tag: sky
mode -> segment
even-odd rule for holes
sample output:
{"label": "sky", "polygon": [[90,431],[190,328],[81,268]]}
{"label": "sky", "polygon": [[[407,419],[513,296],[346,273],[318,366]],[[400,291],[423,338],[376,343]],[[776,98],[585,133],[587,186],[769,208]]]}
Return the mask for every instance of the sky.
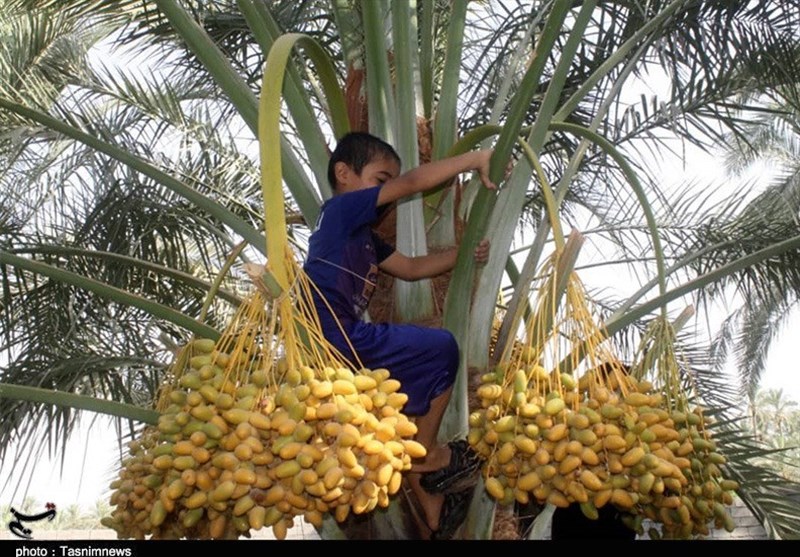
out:
{"label": "sky", "polygon": [[[28,478],[11,477],[9,463],[3,462],[0,468],[1,487],[9,479],[8,485],[0,493],[0,507],[7,505],[20,505],[24,499],[26,486],[28,496],[33,497],[38,503],[32,511],[44,510],[45,503],[52,502],[62,509],[75,503],[85,510],[92,508],[98,499],[107,499],[110,495],[107,487],[115,477],[119,459],[119,452],[115,431],[111,424],[111,420],[104,417],[91,421],[92,415],[84,411],[82,422],[68,443],[62,475],[60,459],[43,458],[37,465],[29,485]],[[13,493],[16,486],[17,492]]]}

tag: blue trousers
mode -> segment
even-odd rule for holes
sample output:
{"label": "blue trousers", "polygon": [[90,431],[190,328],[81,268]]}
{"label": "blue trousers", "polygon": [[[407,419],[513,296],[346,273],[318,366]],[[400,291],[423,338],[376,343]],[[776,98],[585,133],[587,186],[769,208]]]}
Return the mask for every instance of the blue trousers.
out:
{"label": "blue trousers", "polygon": [[[367,323],[358,321],[348,327],[349,340],[363,365],[369,369],[386,368],[401,384],[400,391],[406,394],[409,400],[402,411],[411,416],[426,415],[429,410],[431,401],[443,393],[454,383],[459,363],[459,349],[453,336],[448,330],[422,327],[407,324]],[[347,358],[352,358],[352,352],[344,341],[341,332],[337,330],[335,334],[325,335]]]}

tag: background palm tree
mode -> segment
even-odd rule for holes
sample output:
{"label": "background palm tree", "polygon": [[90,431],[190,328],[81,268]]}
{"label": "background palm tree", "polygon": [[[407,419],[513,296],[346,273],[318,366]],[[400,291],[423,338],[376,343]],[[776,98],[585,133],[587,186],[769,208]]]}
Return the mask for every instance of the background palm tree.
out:
{"label": "background palm tree", "polygon": [[[9,211],[4,223],[3,248],[61,266],[196,315],[203,301],[203,290],[231,242],[206,213],[126,166],[97,156],[81,143],[57,141],[44,129],[21,126],[18,119],[4,111],[4,205]],[[251,161],[244,167],[234,141],[218,136],[232,128],[224,123],[233,116],[190,106],[209,94],[202,85],[192,84],[190,75],[160,83],[145,72],[124,74],[115,65],[88,61],[88,48],[115,28],[114,21],[85,20],[68,9],[27,12],[3,9],[9,40],[3,40],[3,89],[14,98],[35,97],[35,106],[49,108],[56,97],[76,111],[68,118],[75,122],[91,122],[100,135],[127,145],[128,152],[159,161],[159,141],[183,141],[184,150],[169,149],[175,173],[232,196],[242,189],[256,186]],[[79,288],[54,281],[32,281],[24,270],[5,274],[4,327],[5,381],[104,397],[149,407],[160,383],[160,376],[181,333],[175,327],[125,304],[108,304]],[[72,409],[14,403],[3,407],[3,453],[23,419],[54,427],[30,429],[16,446],[27,459],[59,436],[70,433],[76,422]],[[192,141],[179,137],[190,133],[205,146],[200,157],[188,157]],[[195,110],[209,119],[200,121],[193,116]],[[243,205],[237,209],[244,215],[251,209]],[[237,300],[235,295],[227,294],[228,302]],[[100,51],[112,48],[107,41]]]}
{"label": "background palm tree", "polygon": [[770,467],[787,479],[796,482],[800,477],[800,468],[797,463],[800,458],[800,413],[797,401],[785,396],[782,389],[757,390],[754,403],[751,409],[752,421],[752,429],[756,438],[766,446],[773,450],[774,457],[763,461],[764,466]]}
{"label": "background palm tree", "polygon": [[[800,82],[794,52],[798,7],[792,2],[583,2],[426,3],[340,2],[62,2],[7,0],[0,29],[5,34],[0,65],[0,153],[6,170],[0,177],[3,207],[0,213],[2,382],[105,397],[139,406],[151,405],[172,350],[192,331],[213,337],[245,286],[236,268],[203,326],[196,322],[212,277],[240,238],[252,244],[242,258],[260,258],[262,219],[255,146],[255,95],[266,50],[281,31],[304,31],[319,41],[335,61],[340,84],[348,83],[352,119],[391,139],[410,166],[420,159],[419,139],[431,144],[422,154],[441,159],[462,135],[481,124],[502,124],[493,172],[499,182],[507,160],[521,158],[513,144],[523,127],[560,199],[563,224],[583,228],[606,255],[607,264],[628,268],[649,280],[656,272],[648,226],[618,164],[595,144],[549,124],[580,124],[629,154],[658,223],[666,260],[673,268],[658,300],[637,306],[658,281],[640,292],[592,293],[624,358],[630,356],[653,311],[666,301],[706,286],[706,297],[732,286],[767,300],[778,289],[797,291],[797,225],[790,221],[765,237],[738,199],[712,213],[698,191],[665,192],[645,161],[664,145],[664,134],[705,148],[729,133],[742,138],[748,131],[736,110],[749,108],[738,94]],[[489,363],[489,339],[496,309],[493,295],[464,304],[474,289],[469,245],[485,234],[493,238],[493,258],[479,276],[479,292],[498,292],[507,267],[517,301],[528,297],[525,267],[535,268],[549,237],[541,191],[525,161],[517,164],[498,199],[459,186],[459,195],[437,195],[398,207],[397,247],[414,254],[461,239],[464,246],[449,288],[443,319],[465,348],[465,367],[485,368]],[[292,233],[300,244],[328,192],[323,176],[330,134],[318,124],[328,107],[314,68],[297,58],[287,83],[282,153]],[[28,456],[60,444],[74,427],[75,410],[2,398],[0,458],[19,435],[18,453]],[[735,426],[725,437],[732,469],[740,479],[759,482],[748,501],[784,536],[800,518],[769,498],[770,476],[747,464],[756,452]],[[729,423],[739,392],[722,388],[707,346],[691,334],[678,339],[704,403]],[[642,76],[655,64],[666,69],[671,85],[668,96],[628,106],[619,97],[629,76]],[[394,304],[397,319],[427,320],[438,313],[429,285],[397,285]],[[465,429],[466,386],[463,382],[442,435],[451,437]],[[477,496],[467,535],[486,536],[490,525],[489,501]],[[128,45],[123,62],[102,64],[87,55],[89,45],[107,51],[115,44]],[[521,246],[529,255],[520,275],[508,253]],[[532,248],[513,243],[521,229],[536,230]]]}
{"label": "background palm tree", "polygon": [[764,433],[764,437],[771,440],[777,448],[785,448],[787,439],[792,433],[795,427],[792,421],[797,411],[798,405],[797,401],[787,398],[784,394],[783,389],[770,389],[765,391],[759,391],[756,400],[756,409],[755,413],[757,430]]}

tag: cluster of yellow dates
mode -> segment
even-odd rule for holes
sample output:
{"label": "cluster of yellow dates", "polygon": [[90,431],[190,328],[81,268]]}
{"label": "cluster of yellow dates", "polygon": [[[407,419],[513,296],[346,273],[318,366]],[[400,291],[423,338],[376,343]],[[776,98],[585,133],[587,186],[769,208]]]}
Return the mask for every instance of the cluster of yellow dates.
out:
{"label": "cluster of yellow dates", "polygon": [[660,528],[649,528],[650,537],[685,538],[709,534],[709,524],[731,530],[734,526],[725,506],[732,504],[732,491],[739,488],[735,481],[723,479],[720,467],[726,462],[706,430],[707,421],[698,408],[688,412],[669,411],[662,395],[654,392],[650,382],[638,382],[627,376],[598,378],[590,372],[577,381],[569,374],[550,375],[539,365],[526,369],[511,369],[500,364],[495,372],[484,374],[478,393],[482,408],[471,414],[468,440],[473,448],[486,459],[484,467],[485,485],[490,495],[502,504],[527,503],[532,499],[562,507],[577,503],[588,518],[597,518],[598,509],[610,503],[625,512],[625,523],[641,533],[644,518],[660,524]]}
{"label": "cluster of yellow dates", "polygon": [[235,538],[270,525],[276,537],[282,540],[298,515],[318,527],[328,511],[338,520],[388,505],[390,496],[399,490],[402,472],[410,468],[412,458],[424,456],[425,448],[411,439],[418,429],[400,410],[408,399],[386,369],[362,370],[357,374],[346,368],[300,369],[278,369],[279,384],[272,384],[264,371],[253,371],[237,385],[226,372],[236,368],[235,357],[217,350],[210,339],[194,340],[190,367],[168,395],[170,404],[162,414],[156,429],[149,428],[142,438],[129,444],[130,457],[124,461],[118,479],[111,484],[113,513],[102,522],[117,531],[119,538]]}

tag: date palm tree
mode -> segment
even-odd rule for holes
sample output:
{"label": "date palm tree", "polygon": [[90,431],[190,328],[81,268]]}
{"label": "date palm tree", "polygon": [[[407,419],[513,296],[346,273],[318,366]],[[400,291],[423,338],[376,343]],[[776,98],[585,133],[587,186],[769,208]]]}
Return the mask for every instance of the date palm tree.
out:
{"label": "date palm tree", "polygon": [[[633,347],[656,311],[667,312],[667,303],[733,287],[765,295],[778,286],[799,290],[791,269],[796,269],[800,232],[794,223],[766,238],[741,225],[743,204],[732,202],[711,218],[702,191],[665,192],[646,161],[659,149],[683,142],[706,148],[728,134],[745,135],[739,95],[755,88],[740,69],[745,65],[763,89],[797,83],[800,70],[791,58],[800,8],[793,2],[702,2],[693,0],[492,2],[336,1],[139,2],[7,0],[0,21],[0,156],[4,162],[0,183],[1,378],[0,457],[18,436],[23,456],[61,445],[73,428],[79,407],[112,413],[129,423],[155,421],[151,406],[173,349],[192,333],[214,338],[247,285],[235,271],[208,306],[203,302],[217,272],[235,245],[247,243],[240,260],[260,259],[264,241],[256,148],[257,92],[266,53],[285,32],[303,32],[320,46],[313,64],[293,56],[286,77],[280,151],[291,237],[301,247],[322,200],[330,195],[324,176],[332,133],[319,123],[340,110],[329,90],[343,90],[350,127],[365,127],[393,142],[407,166],[479,145],[494,144],[493,179],[504,184],[496,197],[463,184],[397,207],[397,247],[412,255],[460,242],[459,258],[440,306],[431,283],[395,283],[392,318],[411,322],[437,318],[458,337],[464,353],[463,371],[440,435],[446,440],[466,430],[468,368],[487,369],[498,294],[506,289],[509,321],[528,300],[534,273],[552,239],[548,215],[585,230],[610,269],[629,269],[642,280],[614,296],[592,291],[595,302],[607,310],[605,326],[622,355],[633,356]],[[781,482],[750,461],[758,452],[736,424],[737,391],[724,388],[703,343],[685,333],[678,341],[703,403],[717,415],[732,474],[744,484],[740,494],[774,533],[786,537],[797,531],[800,514],[774,495]],[[623,101],[629,84],[660,67],[670,80],[669,93],[632,104]],[[490,537],[494,505],[479,487],[463,532],[464,537]],[[476,269],[469,255],[480,237],[492,238],[492,256],[486,268]],[[409,536],[395,521],[376,518],[373,536]],[[555,191],[548,208],[532,162]],[[321,59],[332,60],[333,73],[322,71]],[[498,342],[513,341],[507,324]],[[341,535],[330,523],[322,534]],[[713,237],[736,230],[740,236]]]}

